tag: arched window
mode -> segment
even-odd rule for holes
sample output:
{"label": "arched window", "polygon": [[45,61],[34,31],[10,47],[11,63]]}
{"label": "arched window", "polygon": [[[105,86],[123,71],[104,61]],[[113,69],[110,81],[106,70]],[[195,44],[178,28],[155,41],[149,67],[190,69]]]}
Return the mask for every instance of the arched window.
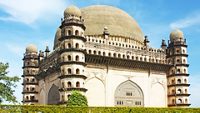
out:
{"label": "arched window", "polygon": [[180,73],[180,69],[177,69],[177,73]]}
{"label": "arched window", "polygon": [[78,69],[76,69],[76,74],[80,74],[80,70]]}
{"label": "arched window", "polygon": [[178,99],[178,103],[177,101],[178,104],[182,103],[182,99]]}
{"label": "arched window", "polygon": [[32,86],[31,91],[34,91],[36,89],[33,87]]}
{"label": "arched window", "polygon": [[176,90],[178,91],[178,94],[181,94],[182,93],[181,89]]}
{"label": "arched window", "polygon": [[35,100],[35,96],[31,96],[30,98],[31,100]]}
{"label": "arched window", "polygon": [[125,55],[123,55],[123,58],[125,58]]}
{"label": "arched window", "polygon": [[71,44],[69,42],[68,44],[68,48],[71,48]]}
{"label": "arched window", "polygon": [[131,56],[127,55],[127,59],[131,58],[129,57]]}
{"label": "arched window", "polygon": [[187,79],[184,79],[184,82],[187,83]]}
{"label": "arched window", "polygon": [[134,60],[134,56],[132,56],[132,60]]}
{"label": "arched window", "polygon": [[175,90],[173,88],[172,90],[172,94],[175,94]]}
{"label": "arched window", "polygon": [[172,98],[172,103],[175,104],[175,100],[173,99]]}
{"label": "arched window", "polygon": [[116,57],[116,53],[115,54],[114,52],[113,57]]}
{"label": "arched window", "polygon": [[29,78],[28,79],[27,77],[26,82],[29,82]]}
{"label": "arched window", "polygon": [[111,55],[111,53],[108,53],[109,58]]}
{"label": "arched window", "polygon": [[68,30],[68,35],[72,35],[72,34],[71,30]]}
{"label": "arched window", "polygon": [[72,86],[71,83],[71,82],[66,83],[68,84],[68,88],[70,88]]}
{"label": "arched window", "polygon": [[96,55],[96,51],[92,52]]}
{"label": "arched window", "polygon": [[65,88],[65,85],[63,81],[62,84],[62,88]]}
{"label": "arched window", "polygon": [[121,58],[121,54],[118,54],[118,58]]}
{"label": "arched window", "polygon": [[89,50],[89,54],[91,54],[91,50]]}
{"label": "arched window", "polygon": [[184,73],[186,73],[186,69],[184,69]]}
{"label": "arched window", "polygon": [[103,56],[105,56],[105,52],[103,52]]}
{"label": "arched window", "polygon": [[188,93],[186,88],[185,91],[186,95]]}
{"label": "arched window", "polygon": [[188,103],[188,101],[189,100],[185,99],[185,103]]}
{"label": "arched window", "polygon": [[76,61],[79,61],[79,57],[80,56],[76,55]]}
{"label": "arched window", "polygon": [[79,31],[77,29],[75,32],[75,35],[79,35]]}
{"label": "arched window", "polygon": [[29,91],[29,88],[27,86],[26,91]]}
{"label": "arched window", "polygon": [[181,79],[178,79],[177,82],[179,85],[181,83]]}
{"label": "arched window", "polygon": [[76,48],[79,48],[79,44],[77,42],[76,44]]}
{"label": "arched window", "polygon": [[78,87],[80,87],[80,82],[76,82],[76,87],[80,88]]}
{"label": "arched window", "polygon": [[68,68],[68,74],[71,74],[71,70],[72,69]]}
{"label": "arched window", "polygon": [[68,94],[70,95],[67,95],[68,99],[70,99],[68,98],[72,95]]}
{"label": "arched window", "polygon": [[30,97],[26,96],[26,99],[29,100],[29,98]]}
{"label": "arched window", "polygon": [[34,77],[31,81],[31,82],[35,82],[35,81]]}
{"label": "arched window", "polygon": [[61,99],[62,97],[62,101],[65,101],[64,95],[62,95]]}
{"label": "arched window", "polygon": [[72,56],[68,55],[68,61],[71,61],[71,57]]}
{"label": "arched window", "polygon": [[101,51],[99,51],[98,54],[101,55]]}

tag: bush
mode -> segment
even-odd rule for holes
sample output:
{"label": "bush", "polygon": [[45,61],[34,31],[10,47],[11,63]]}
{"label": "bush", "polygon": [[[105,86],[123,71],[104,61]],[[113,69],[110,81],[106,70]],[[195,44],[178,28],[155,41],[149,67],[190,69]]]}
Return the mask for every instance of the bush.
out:
{"label": "bush", "polygon": [[87,107],[88,105],[87,98],[79,92],[77,91],[72,91],[71,97],[70,95],[67,102],[67,106],[72,107]]}
{"label": "bush", "polygon": [[200,113],[200,108],[155,108],[137,107],[70,107],[54,105],[45,105],[41,106],[37,105],[0,105],[0,113],[37,113]]}

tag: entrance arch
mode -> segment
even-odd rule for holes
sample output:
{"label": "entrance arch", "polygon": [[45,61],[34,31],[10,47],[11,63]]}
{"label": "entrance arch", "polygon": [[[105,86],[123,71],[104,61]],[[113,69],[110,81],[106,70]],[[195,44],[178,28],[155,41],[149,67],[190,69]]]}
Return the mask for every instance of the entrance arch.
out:
{"label": "entrance arch", "polygon": [[59,87],[54,84],[53,84],[50,89],[48,93],[48,104],[58,104],[58,103],[60,99],[59,91]]}
{"label": "entrance arch", "polygon": [[127,81],[126,81],[122,83],[116,88],[115,93],[115,106],[144,106],[144,98],[143,93],[140,87],[135,83],[129,80]]}

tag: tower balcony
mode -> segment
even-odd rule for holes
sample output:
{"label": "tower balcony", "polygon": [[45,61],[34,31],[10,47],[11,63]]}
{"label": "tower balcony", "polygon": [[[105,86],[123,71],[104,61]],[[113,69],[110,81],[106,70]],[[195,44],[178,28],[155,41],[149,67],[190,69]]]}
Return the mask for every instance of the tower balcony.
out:
{"label": "tower balcony", "polygon": [[176,96],[174,97],[185,96],[190,96],[190,94],[186,93],[182,93],[176,94],[178,93],[174,93],[172,94],[168,94],[168,97],[172,97]]}
{"label": "tower balcony", "polygon": [[182,86],[189,87],[190,85],[191,84],[183,83],[179,83],[175,84],[171,84],[167,86],[169,87],[171,87]]}
{"label": "tower balcony", "polygon": [[191,105],[192,104],[186,103],[174,103],[172,104],[168,104],[169,107],[187,107]]}
{"label": "tower balcony", "polygon": [[183,76],[188,77],[190,75],[186,73],[175,73],[177,74],[174,73],[167,76],[169,79],[170,77]]}
{"label": "tower balcony", "polygon": [[72,19],[64,19],[66,20],[62,21],[62,23],[60,27],[63,28],[65,26],[73,26],[73,25],[82,27],[85,31],[86,27],[85,28],[84,24],[82,20]]}
{"label": "tower balcony", "polygon": [[67,62],[62,62],[61,61],[60,66],[67,65],[76,64],[85,66],[88,65],[84,62],[76,61],[65,61]]}
{"label": "tower balcony", "polygon": [[77,91],[81,91],[86,92],[88,90],[86,88],[76,87],[70,87],[68,88],[60,88],[59,91],[64,92],[68,91],[72,91],[76,90]]}
{"label": "tower balcony", "polygon": [[85,79],[88,78],[84,75],[78,74],[70,74],[66,75],[62,75],[58,77],[61,79],[66,78],[81,78]]}
{"label": "tower balcony", "polygon": [[75,48],[65,48],[60,50],[60,54],[64,53],[65,52],[81,52],[85,54],[86,54],[86,50],[85,49]]}
{"label": "tower balcony", "polygon": [[58,40],[61,41],[62,41],[66,39],[78,39],[84,41],[82,42],[86,42],[86,38],[84,36],[74,35],[70,35],[68,36],[63,36]]}

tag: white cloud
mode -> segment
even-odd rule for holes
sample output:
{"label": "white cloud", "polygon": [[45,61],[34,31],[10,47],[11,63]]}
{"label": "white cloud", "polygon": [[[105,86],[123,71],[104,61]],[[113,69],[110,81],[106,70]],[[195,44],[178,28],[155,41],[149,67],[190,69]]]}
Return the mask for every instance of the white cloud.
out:
{"label": "white cloud", "polygon": [[67,5],[67,2],[64,0],[1,0],[0,2],[0,6],[3,11],[9,15],[6,17],[4,16],[3,18],[1,15],[0,20],[7,21],[12,21],[24,23],[29,25],[35,22],[39,19],[43,19],[46,20],[50,18],[50,17],[54,17],[56,15],[60,15],[63,11]]}
{"label": "white cloud", "polygon": [[183,19],[181,19],[171,23],[170,26],[170,28],[174,29],[177,28],[186,28],[190,27],[194,25],[200,25],[200,13],[198,12],[193,14],[192,14],[188,16]]}
{"label": "white cloud", "polygon": [[16,44],[13,44],[9,43],[11,44],[7,44],[4,46],[8,49],[5,50],[8,50],[16,55],[21,56],[23,55],[23,53],[25,50],[23,47]]}

